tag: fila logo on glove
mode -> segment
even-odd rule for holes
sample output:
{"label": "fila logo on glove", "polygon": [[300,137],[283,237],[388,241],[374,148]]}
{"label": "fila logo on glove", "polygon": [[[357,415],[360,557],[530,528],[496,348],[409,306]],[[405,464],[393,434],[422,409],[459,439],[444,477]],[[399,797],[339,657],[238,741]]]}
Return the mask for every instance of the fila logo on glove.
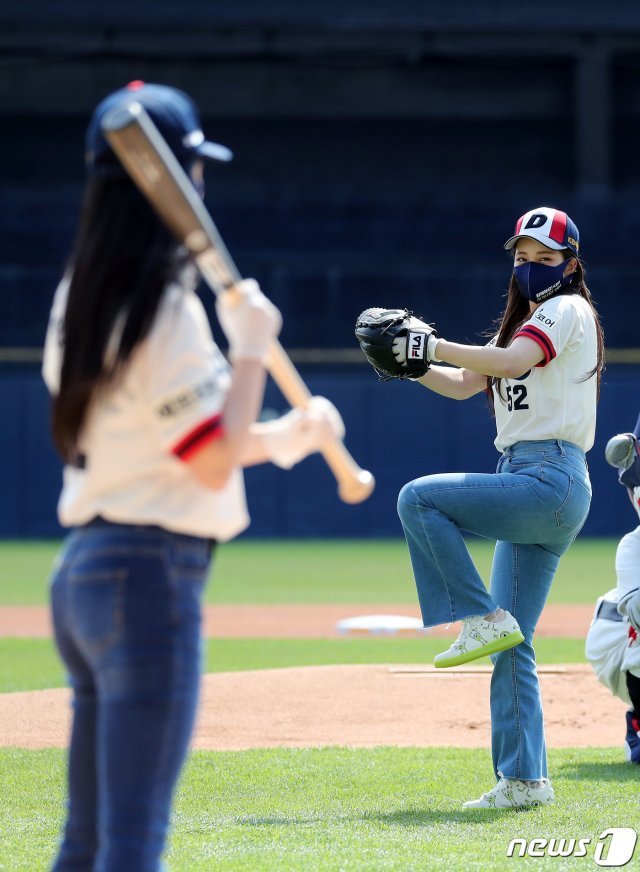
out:
{"label": "fila logo on glove", "polygon": [[407,350],[407,359],[412,360],[423,360],[424,356],[424,349],[426,337],[426,334],[409,332]]}

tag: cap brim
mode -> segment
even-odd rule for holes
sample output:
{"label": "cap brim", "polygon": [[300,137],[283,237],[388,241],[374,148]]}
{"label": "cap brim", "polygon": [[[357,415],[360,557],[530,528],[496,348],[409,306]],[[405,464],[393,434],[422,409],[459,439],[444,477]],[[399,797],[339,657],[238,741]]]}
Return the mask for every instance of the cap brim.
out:
{"label": "cap brim", "polygon": [[529,233],[522,233],[512,237],[504,244],[504,249],[509,250],[514,247],[518,239],[523,238],[529,238],[539,242],[549,249],[556,250],[563,250],[569,248],[566,245],[560,244],[546,236],[540,235],[531,232]]}
{"label": "cap brim", "polygon": [[227,162],[231,161],[233,158],[233,152],[229,149],[221,144],[207,141],[204,141],[194,149],[199,156],[206,159]]}

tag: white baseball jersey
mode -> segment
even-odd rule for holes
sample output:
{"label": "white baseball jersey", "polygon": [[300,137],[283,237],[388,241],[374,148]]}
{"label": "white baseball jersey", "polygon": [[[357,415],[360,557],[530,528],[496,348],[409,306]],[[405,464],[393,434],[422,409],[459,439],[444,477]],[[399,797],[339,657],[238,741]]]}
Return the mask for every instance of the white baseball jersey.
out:
{"label": "white baseball jersey", "polygon": [[638,636],[626,617],[621,616],[616,609],[620,594],[616,587],[597,600],[593,618],[586,637],[585,654],[592,666],[598,680],[616,696],[628,704],[631,703],[626,682],[626,673],[630,672],[640,678],[640,643]]}
{"label": "white baseball jersey", "polygon": [[617,586],[598,599],[586,642],[586,656],[591,663],[599,680],[621,699],[630,704],[626,683],[626,671],[640,678],[640,639],[628,620],[617,612],[617,605],[620,600],[637,592],[640,585],[640,526],[621,538],[617,548],[615,562]]}
{"label": "white baseball jersey", "polygon": [[537,343],[544,353],[544,359],[535,367],[517,379],[502,379],[500,383],[502,397],[494,390],[494,405],[497,428],[496,447],[500,452],[519,441],[556,439],[570,441],[587,452],[593,445],[595,432],[597,377],[585,378],[597,365],[597,330],[591,307],[583,298],[575,294],[562,294],[542,303],[516,333],[515,337],[526,337]]}
{"label": "white baseball jersey", "polygon": [[[79,465],[65,466],[58,513],[62,526],[79,526],[98,516],[113,522],[157,525],[173,531],[225,541],[245,529],[249,522],[241,470],[235,470],[223,491],[212,491],[199,483],[184,460],[205,443],[223,434],[222,409],[231,379],[226,361],[214,342],[204,308],[194,292],[175,285],[166,290],[149,334],[132,354],[121,378],[103,395],[98,395],[90,408],[79,442]],[[69,283],[64,280],[56,291],[46,338],[43,375],[51,394],[58,391],[61,362],[61,330]]]}

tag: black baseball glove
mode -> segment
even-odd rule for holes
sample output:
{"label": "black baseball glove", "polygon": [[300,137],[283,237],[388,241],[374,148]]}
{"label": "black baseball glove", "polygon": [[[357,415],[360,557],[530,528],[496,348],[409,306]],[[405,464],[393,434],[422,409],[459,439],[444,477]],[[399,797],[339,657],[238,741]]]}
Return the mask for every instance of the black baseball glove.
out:
{"label": "black baseball glove", "polygon": [[356,322],[355,335],[366,358],[371,364],[381,380],[419,378],[429,370],[431,361],[435,359],[434,351],[436,332],[434,328],[415,317],[408,309],[396,309],[368,308],[359,315]]}

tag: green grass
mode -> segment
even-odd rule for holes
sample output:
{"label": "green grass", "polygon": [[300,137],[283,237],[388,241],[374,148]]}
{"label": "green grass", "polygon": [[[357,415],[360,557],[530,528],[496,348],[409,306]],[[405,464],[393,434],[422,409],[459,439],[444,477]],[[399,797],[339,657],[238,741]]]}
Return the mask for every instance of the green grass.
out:
{"label": "green grass", "polygon": [[65,672],[52,639],[0,638],[0,692],[4,693],[66,686]]}
{"label": "green grass", "polygon": [[[530,869],[574,870],[593,867],[594,846],[601,832],[610,827],[634,826],[637,819],[637,768],[622,764],[622,749],[552,750],[549,757],[559,804],[527,814],[461,812],[460,802],[479,795],[491,785],[490,757],[486,750],[384,748],[365,750],[337,749],[257,750],[238,753],[197,752],[190,757],[177,796],[167,858],[172,871],[289,872],[324,870],[454,870],[509,870],[516,864]],[[277,541],[241,540],[220,549],[207,599],[213,603],[416,603],[416,597],[404,541]],[[0,870],[39,872],[50,867],[63,815],[65,752],[0,749]],[[205,670],[222,671],[338,663],[429,663],[444,641],[427,637],[380,639],[208,639]],[[584,539],[575,544],[561,564],[550,601],[590,603],[613,583],[616,541]],[[42,542],[0,543],[0,604],[45,604],[46,580],[59,543]],[[0,639],[0,692],[64,686],[64,676],[51,639]],[[513,838],[591,838],[587,858],[506,858],[507,846]],[[584,641],[542,638],[535,644],[540,664],[584,662]],[[487,578],[492,547],[473,539],[469,547],[483,576]]]}
{"label": "green grass", "polygon": [[[206,597],[209,603],[309,603],[416,604],[416,593],[407,549],[403,539],[391,540],[258,540],[244,539],[219,547]],[[584,539],[577,541],[562,560],[550,597],[550,602],[567,603],[594,603],[597,596],[615,584],[614,562],[616,539]],[[47,602],[47,580],[59,544],[55,542],[0,542],[0,605],[19,604],[42,604]],[[492,551],[491,543],[475,539],[469,541],[470,550],[483,577],[488,580]]]}
{"label": "green grass", "polygon": [[[385,663],[431,664],[435,655],[448,646],[450,640],[428,638],[380,639],[352,639],[318,640],[296,639],[208,639],[207,656],[207,671],[214,672],[310,665]],[[585,662],[583,640],[542,638],[536,644],[537,661],[541,664],[579,663]],[[489,665],[489,659],[480,662]]]}
{"label": "green grass", "polygon": [[[434,656],[446,646],[443,639],[419,638],[375,639],[365,638],[342,639],[207,639],[204,666],[206,672],[219,672],[315,665],[384,663],[431,664]],[[51,639],[15,639],[0,639],[0,693],[67,686],[64,672]],[[585,662],[583,640],[542,638],[535,644],[539,664],[552,664]]]}
{"label": "green grass", "polygon": [[[484,750],[375,748],[369,749],[328,748],[297,750],[260,750],[237,753],[197,752],[190,757],[177,795],[167,859],[172,872],[220,870],[226,872],[280,872],[356,870],[435,870],[506,870],[514,868],[565,870],[594,868],[594,847],[601,833],[609,827],[634,827],[637,823],[637,770],[621,762],[621,749],[554,750],[549,754],[557,805],[527,813],[463,812],[461,802],[479,795],[491,785],[490,755]],[[50,867],[63,810],[64,752],[0,749],[0,765],[4,788],[0,793],[0,870],[39,872]],[[506,858],[510,840],[516,838],[590,838],[587,858]]]}

